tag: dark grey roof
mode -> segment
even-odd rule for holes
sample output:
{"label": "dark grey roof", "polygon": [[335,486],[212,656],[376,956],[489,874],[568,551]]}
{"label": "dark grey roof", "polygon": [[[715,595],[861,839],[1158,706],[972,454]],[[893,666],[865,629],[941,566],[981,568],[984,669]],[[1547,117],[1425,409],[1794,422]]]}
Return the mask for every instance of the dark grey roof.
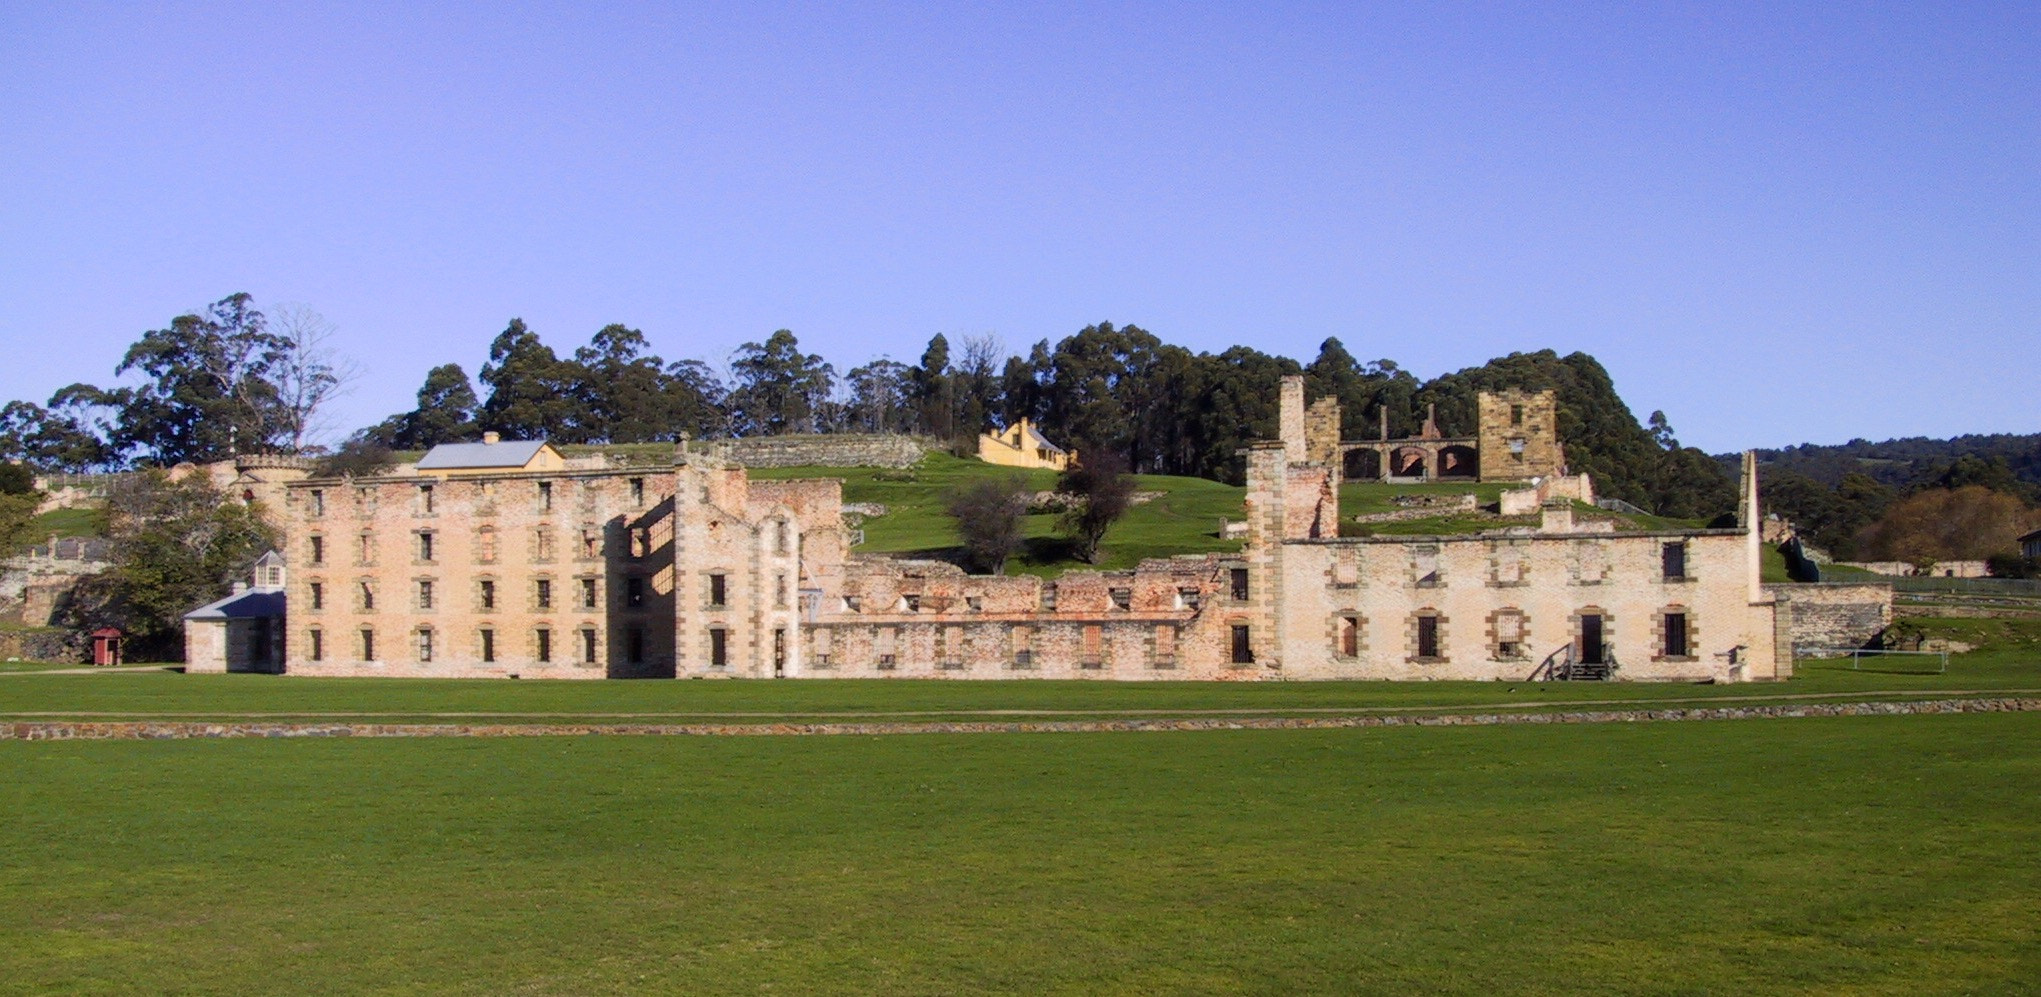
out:
{"label": "dark grey roof", "polygon": [[419,469],[522,468],[548,443],[542,441],[508,441],[441,444],[432,448],[416,465]]}
{"label": "dark grey roof", "polygon": [[285,615],[286,601],[284,592],[279,590],[251,590],[233,594],[186,614],[185,620],[200,620],[259,618],[281,618]]}

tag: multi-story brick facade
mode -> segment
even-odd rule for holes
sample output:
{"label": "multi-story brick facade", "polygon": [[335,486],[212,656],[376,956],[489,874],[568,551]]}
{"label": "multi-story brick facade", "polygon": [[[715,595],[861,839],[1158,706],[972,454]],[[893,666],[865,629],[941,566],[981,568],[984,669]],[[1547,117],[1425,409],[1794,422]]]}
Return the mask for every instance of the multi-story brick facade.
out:
{"label": "multi-story brick facade", "polygon": [[[1791,667],[1775,646],[1776,608],[1756,583],[1757,536],[1748,529],[1620,533],[1574,521],[1570,502],[1550,501],[1542,525],[1455,536],[1339,538],[1335,464],[1300,438],[1258,445],[1247,450],[1247,540],[1241,553],[1150,560],[1129,571],[1074,571],[1054,580],[969,575],[948,564],[851,555],[837,480],[752,481],[741,468],[682,449],[669,469],[510,471],[454,477],[415,475],[290,483],[281,513],[289,543],[287,671],[304,674],[561,677],[647,676],[1202,679],[1523,679],[1551,655],[1614,662],[1623,678],[1771,678]],[[1309,418],[1284,421],[1291,434],[1338,417],[1314,405]]]}

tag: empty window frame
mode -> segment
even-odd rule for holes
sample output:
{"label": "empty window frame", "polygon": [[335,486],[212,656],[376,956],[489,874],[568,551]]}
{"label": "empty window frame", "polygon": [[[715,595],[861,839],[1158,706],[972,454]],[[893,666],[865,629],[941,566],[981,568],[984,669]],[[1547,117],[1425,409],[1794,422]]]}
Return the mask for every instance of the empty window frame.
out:
{"label": "empty window frame", "polygon": [[1157,625],[1154,630],[1151,654],[1151,667],[1157,669],[1171,669],[1175,667],[1176,627],[1168,625]]}
{"label": "empty window frame", "polygon": [[1688,614],[1683,611],[1673,610],[1664,613],[1662,623],[1662,656],[1669,658],[1686,658],[1692,655]]}
{"label": "empty window frame", "polygon": [[1435,587],[1443,583],[1440,561],[1440,550],[1435,546],[1417,546],[1412,549],[1412,567],[1414,582],[1418,587]]}
{"label": "empty window frame", "polygon": [[323,639],[323,631],[315,628],[308,631],[309,659],[314,662],[324,661]]}
{"label": "empty window frame", "polygon": [[323,582],[314,581],[309,584],[310,610],[323,610],[324,600],[324,586]]}
{"label": "empty window frame", "polygon": [[422,663],[428,663],[433,660],[434,642],[434,632],[428,628],[420,628],[415,633],[417,660]]}
{"label": "empty window frame", "polygon": [[552,632],[548,629],[542,628],[535,631],[535,657],[538,662],[550,662],[552,658]]}
{"label": "empty window frame", "polygon": [[553,507],[553,483],[549,481],[539,481],[537,485],[537,511],[543,513],[551,512]]}
{"label": "empty window frame", "polygon": [[591,627],[585,627],[579,630],[582,647],[582,663],[587,664],[595,664],[598,659],[598,638],[597,631]]}
{"label": "empty window frame", "polygon": [[1361,620],[1358,614],[1345,613],[1336,616],[1334,642],[1336,655],[1342,658],[1357,658],[1360,652]]}
{"label": "empty window frame", "polygon": [[363,661],[375,661],[375,635],[372,628],[362,628],[359,633]]}
{"label": "empty window frame", "polygon": [[599,604],[599,589],[597,579],[593,578],[580,578],[581,588],[581,605],[583,609],[597,609]]}
{"label": "empty window frame", "polygon": [[879,670],[892,670],[897,667],[898,653],[898,632],[895,627],[879,628],[875,642],[876,666]]}
{"label": "empty window frame", "polygon": [[1661,548],[1662,576],[1665,581],[1683,581],[1687,579],[1687,545],[1684,541],[1664,543]]}
{"label": "empty window frame", "polygon": [[1515,660],[1525,657],[1524,643],[1525,639],[1525,618],[1522,613],[1512,610],[1504,610],[1496,613],[1493,618],[1494,640],[1494,658],[1498,660]]}
{"label": "empty window frame", "polygon": [[710,644],[710,667],[719,669],[728,667],[728,630],[719,627],[709,630]]}
{"label": "empty window frame", "polygon": [[496,660],[495,641],[495,633],[492,629],[484,628],[479,631],[479,649],[481,662],[492,663]]}
{"label": "empty window frame", "polygon": [[643,578],[635,577],[626,578],[626,594],[625,603],[628,608],[639,608],[643,606],[645,601],[645,583]]}
{"label": "empty window frame", "polygon": [[1235,665],[1245,665],[1254,663],[1254,656],[1251,644],[1251,628],[1245,624],[1233,624],[1230,628],[1230,662]]}
{"label": "empty window frame", "polygon": [[365,611],[373,610],[375,606],[375,594],[372,582],[365,580],[359,583],[360,608]]}
{"label": "empty window frame", "polygon": [[721,573],[713,573],[709,575],[708,602],[709,606],[718,608],[726,606],[728,597],[727,576]]}
{"label": "empty window frame", "polygon": [[417,581],[417,607],[422,610],[428,610],[433,608],[434,598],[434,581],[426,579]]}
{"label": "empty window frame", "polygon": [[434,534],[430,531],[417,533],[418,547],[418,557],[421,562],[432,562],[434,558]]}
{"label": "empty window frame", "polygon": [[480,608],[484,610],[492,610],[496,608],[496,582],[491,579],[483,579],[478,582],[478,600]]}
{"label": "empty window frame", "polygon": [[313,535],[309,538],[310,554],[310,563],[316,565],[323,564],[325,560],[325,548],[324,537],[319,535]]}
{"label": "empty window frame", "polygon": [[1441,658],[1440,623],[1439,617],[1431,612],[1416,616],[1416,657],[1422,660],[1435,660]]}
{"label": "empty window frame", "polygon": [[534,599],[536,608],[542,610],[552,608],[552,582],[548,579],[539,579],[535,581]]}
{"label": "empty window frame", "polygon": [[1229,586],[1230,598],[1235,602],[1248,601],[1250,594],[1249,571],[1244,567],[1229,568]]}
{"label": "empty window frame", "polygon": [[418,489],[417,512],[422,515],[432,515],[435,511],[435,503],[434,486],[430,484],[421,484]]}

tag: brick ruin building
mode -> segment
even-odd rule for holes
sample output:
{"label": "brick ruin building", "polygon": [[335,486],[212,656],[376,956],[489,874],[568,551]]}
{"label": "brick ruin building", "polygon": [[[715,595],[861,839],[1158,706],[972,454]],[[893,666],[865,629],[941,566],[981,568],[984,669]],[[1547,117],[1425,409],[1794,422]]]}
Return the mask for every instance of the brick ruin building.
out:
{"label": "brick ruin building", "polygon": [[[1242,552],[1154,559],[1124,571],[1071,571],[1056,579],[970,575],[947,563],[852,554],[838,479],[758,481],[720,454],[678,447],[671,467],[466,469],[459,475],[416,469],[375,478],[291,480],[272,512],[288,542],[281,669],[307,675],[486,677],[832,677],[1188,679],[1523,679],[1546,663],[1618,664],[1621,679],[1780,678],[1792,667],[1775,602],[1758,584],[1756,523],[1735,529],[1622,532],[1574,519],[1570,501],[1545,502],[1541,523],[1461,536],[1339,538],[1337,404],[1303,405],[1299,380],[1284,385],[1283,438],[1247,449],[1246,536]],[[1522,431],[1527,465],[1557,463],[1558,441],[1522,429],[1526,422],[1549,429],[1549,400],[1498,394],[1498,440]],[[191,670],[239,670],[235,662],[205,659]],[[1745,508],[1755,508],[1755,476],[1746,465]]]}
{"label": "brick ruin building", "polygon": [[1282,437],[1290,446],[1291,459],[1328,463],[1344,480],[1520,482],[1566,475],[1564,452],[1557,435],[1557,396],[1552,390],[1480,392],[1477,396],[1477,435],[1470,437],[1445,437],[1430,410],[1416,437],[1390,438],[1387,407],[1379,415],[1380,438],[1376,440],[1339,440],[1342,412],[1335,398],[1323,398],[1306,408],[1302,377],[1285,377],[1280,402]]}

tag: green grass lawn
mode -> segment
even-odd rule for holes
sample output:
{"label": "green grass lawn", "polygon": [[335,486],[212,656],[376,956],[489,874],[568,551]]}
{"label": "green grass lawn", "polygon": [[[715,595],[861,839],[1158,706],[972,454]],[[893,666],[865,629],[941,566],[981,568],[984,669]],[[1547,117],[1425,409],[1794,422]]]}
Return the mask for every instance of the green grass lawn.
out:
{"label": "green grass lawn", "polygon": [[483,680],[349,679],[130,672],[48,676],[0,676],[0,720],[70,715],[86,718],[166,717],[224,719],[254,715],[311,718],[336,714],[396,721],[429,722],[528,718],[535,722],[628,721],[774,722],[785,719],[892,719],[1200,716],[1223,710],[1268,717],[1366,711],[1548,710],[1600,705],[1639,707],[1737,702],[1807,696],[1884,699],[2041,688],[2041,620],[1912,620],[1925,636],[1960,639],[1980,649],[1953,657],[1946,675],[1933,658],[1871,659],[1854,668],[1849,658],[1803,661],[1791,682],[1726,685],[1663,683],[1385,682],[1268,682],[944,681],[877,679],[766,681],[516,682]]}
{"label": "green grass lawn", "polygon": [[46,543],[51,535],[62,537],[92,537],[105,535],[105,509],[101,507],[84,508],[61,508],[42,513],[32,520],[26,535],[31,543]]}
{"label": "green grass lawn", "polygon": [[1561,727],[845,738],[610,738],[0,744],[0,993],[1335,993],[2019,993],[2041,978],[2041,793],[2041,714],[2005,714]]}
{"label": "green grass lawn", "polygon": [[[1008,573],[1054,576],[1073,568],[1130,568],[1144,558],[1239,550],[1240,542],[1219,539],[1220,518],[1242,518],[1244,489],[1197,478],[1139,475],[1137,489],[1164,494],[1134,507],[1108,532],[1100,565],[1086,565],[1072,557],[1056,528],[1054,514],[1032,514],[1024,518],[1027,548],[1008,564]],[[843,479],[845,503],[882,503],[888,512],[864,521],[865,542],[858,551],[948,557],[960,545],[952,521],[943,511],[949,495],[957,488],[974,481],[1019,474],[1034,491],[1052,490],[1058,476],[1052,471],[1019,471],[934,451],[907,473],[885,469],[804,467],[754,470],[750,474],[757,479],[832,477]]]}

